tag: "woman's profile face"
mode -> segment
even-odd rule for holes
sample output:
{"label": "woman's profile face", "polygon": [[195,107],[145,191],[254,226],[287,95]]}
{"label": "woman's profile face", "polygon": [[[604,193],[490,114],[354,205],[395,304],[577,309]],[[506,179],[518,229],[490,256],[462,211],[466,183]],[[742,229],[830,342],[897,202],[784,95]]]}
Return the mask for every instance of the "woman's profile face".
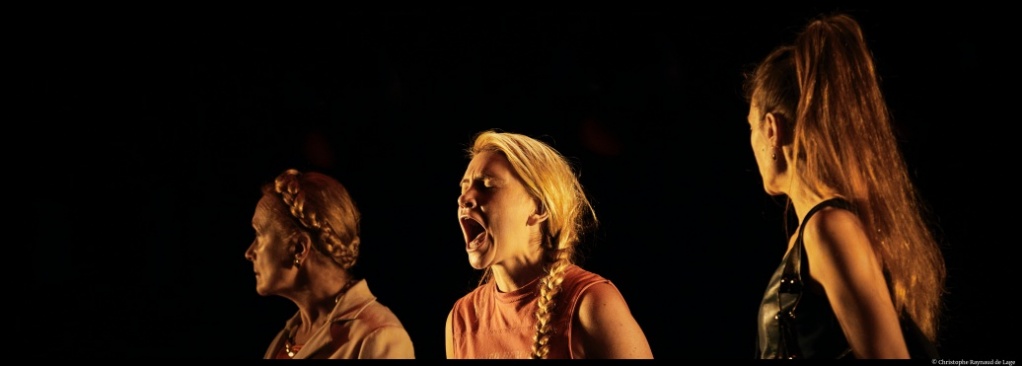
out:
{"label": "woman's profile face", "polygon": [[279,293],[294,284],[293,257],[288,248],[288,241],[292,232],[283,229],[284,226],[280,224],[282,212],[273,208],[280,206],[279,198],[265,194],[257,204],[252,220],[252,225],[255,232],[255,238],[245,253],[245,258],[252,262],[256,281],[256,289],[259,294],[265,296]]}
{"label": "woman's profile face", "polygon": [[530,238],[539,236],[531,234],[531,230],[539,230],[537,225],[530,225],[529,219],[537,210],[536,204],[504,155],[500,153],[487,151],[477,154],[470,162],[460,183],[461,193],[458,198],[459,207],[458,216],[465,242],[465,248],[471,267],[478,269],[483,269],[530,250]]}

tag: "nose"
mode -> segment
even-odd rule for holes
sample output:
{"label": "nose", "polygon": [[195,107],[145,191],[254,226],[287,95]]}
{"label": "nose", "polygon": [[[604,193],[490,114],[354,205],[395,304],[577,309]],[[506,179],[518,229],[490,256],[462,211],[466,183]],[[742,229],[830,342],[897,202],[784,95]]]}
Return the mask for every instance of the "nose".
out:
{"label": "nose", "polygon": [[256,243],[255,239],[250,245],[246,250],[244,254],[244,256],[247,260],[252,261],[254,260],[254,250]]}
{"label": "nose", "polygon": [[476,207],[477,203],[471,189],[462,193],[458,198],[458,207],[461,208],[471,209]]}

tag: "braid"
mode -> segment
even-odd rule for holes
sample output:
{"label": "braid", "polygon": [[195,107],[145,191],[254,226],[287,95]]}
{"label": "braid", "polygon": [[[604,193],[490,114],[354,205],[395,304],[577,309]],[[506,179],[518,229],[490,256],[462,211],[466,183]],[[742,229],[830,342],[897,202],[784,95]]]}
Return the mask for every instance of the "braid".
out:
{"label": "braid", "polygon": [[[597,224],[595,212],[568,160],[548,144],[525,135],[488,130],[476,135],[473,145],[469,150],[470,156],[474,157],[483,152],[498,152],[506,158],[523,185],[536,202],[537,212],[547,215],[543,224],[541,244],[544,252],[545,275],[539,282],[539,295],[536,301],[536,326],[531,358],[546,358],[550,350],[550,341],[555,333],[553,312],[562,310],[567,313],[571,309],[556,309],[556,300],[561,291],[566,272],[574,262],[575,248],[580,241],[582,232]],[[492,279],[492,273],[488,267],[480,281],[480,285]]]}
{"label": "braid", "polygon": [[355,264],[359,254],[359,247],[360,241],[357,237],[348,245],[344,245],[339,238],[328,225],[324,225],[321,232],[320,237],[324,247],[324,252],[328,253],[342,268],[349,269]]}
{"label": "braid", "polygon": [[572,263],[571,259],[573,251],[571,245],[560,249],[554,249],[552,253],[553,260],[549,268],[548,274],[539,282],[539,296],[537,300],[537,310],[535,315],[537,319],[532,358],[537,359],[543,359],[549,351],[549,341],[555,330],[552,325],[552,316],[556,306],[555,298],[560,293],[565,272]]}
{"label": "braid", "polygon": [[294,169],[288,169],[275,180],[275,189],[289,209],[289,211],[302,227],[318,234],[318,241],[313,245],[319,250],[328,255],[344,269],[348,269],[355,265],[359,252],[359,238],[355,237],[349,245],[344,244],[328,223],[318,220],[316,212],[310,208],[308,213],[306,205],[307,200],[305,191],[301,190],[300,178],[302,174]]}

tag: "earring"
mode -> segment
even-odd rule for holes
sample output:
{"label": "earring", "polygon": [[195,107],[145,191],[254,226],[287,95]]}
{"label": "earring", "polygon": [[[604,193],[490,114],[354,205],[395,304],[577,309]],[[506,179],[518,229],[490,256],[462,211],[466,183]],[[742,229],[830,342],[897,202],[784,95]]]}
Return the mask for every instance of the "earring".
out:
{"label": "earring", "polygon": [[294,259],[294,264],[296,268],[301,266],[301,264],[299,259],[296,255]]}
{"label": "earring", "polygon": [[772,160],[777,160],[777,150],[779,150],[780,149],[776,146],[773,146],[772,149],[771,156]]}

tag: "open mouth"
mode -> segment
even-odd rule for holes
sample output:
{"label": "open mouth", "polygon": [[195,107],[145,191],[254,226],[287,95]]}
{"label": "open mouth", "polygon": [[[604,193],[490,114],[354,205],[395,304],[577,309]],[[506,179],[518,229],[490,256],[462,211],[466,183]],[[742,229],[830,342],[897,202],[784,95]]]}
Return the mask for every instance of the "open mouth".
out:
{"label": "open mouth", "polygon": [[460,221],[463,233],[465,237],[465,241],[469,249],[473,249],[479,246],[483,239],[486,230],[478,221],[468,216],[461,216]]}

